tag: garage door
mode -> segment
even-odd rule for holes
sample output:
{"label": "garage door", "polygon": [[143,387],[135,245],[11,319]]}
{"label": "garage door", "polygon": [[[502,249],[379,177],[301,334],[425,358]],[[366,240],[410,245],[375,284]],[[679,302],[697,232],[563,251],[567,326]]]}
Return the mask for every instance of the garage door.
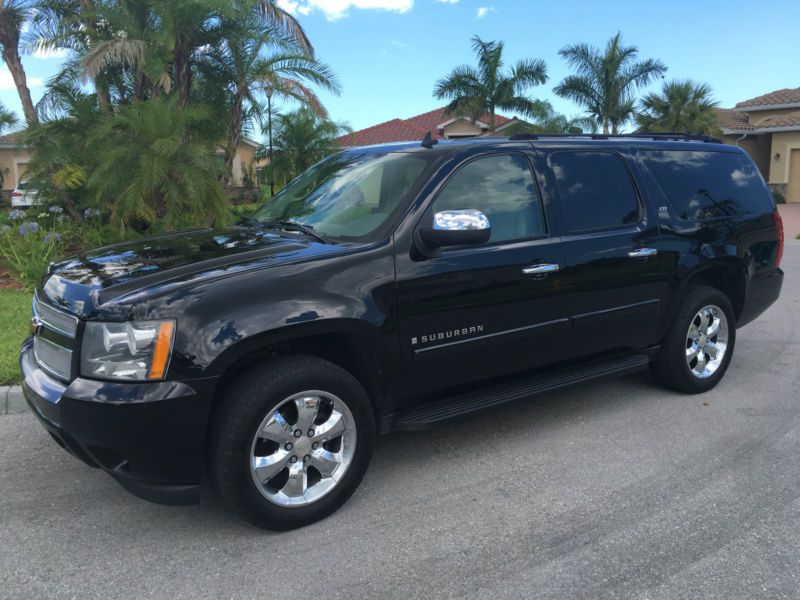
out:
{"label": "garage door", "polygon": [[790,154],[789,177],[787,188],[787,194],[786,198],[787,202],[800,202],[800,149],[793,149]]}

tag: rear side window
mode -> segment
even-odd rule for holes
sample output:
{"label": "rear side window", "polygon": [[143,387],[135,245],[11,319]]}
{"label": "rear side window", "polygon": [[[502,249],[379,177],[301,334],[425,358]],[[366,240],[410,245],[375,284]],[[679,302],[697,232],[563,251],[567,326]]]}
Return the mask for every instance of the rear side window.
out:
{"label": "rear side window", "polygon": [[652,174],[664,193],[673,211],[682,220],[698,220],[744,214],[756,214],[774,211],[772,201],[760,173],[749,158],[737,153],[702,151],[657,151],[645,150],[639,154],[644,165]]}
{"label": "rear side window", "polygon": [[628,172],[621,158],[612,152],[594,151],[564,151],[550,154],[549,163],[555,178],[558,193],[568,230],[573,233],[577,232],[606,229],[633,225],[639,221],[639,203]]}

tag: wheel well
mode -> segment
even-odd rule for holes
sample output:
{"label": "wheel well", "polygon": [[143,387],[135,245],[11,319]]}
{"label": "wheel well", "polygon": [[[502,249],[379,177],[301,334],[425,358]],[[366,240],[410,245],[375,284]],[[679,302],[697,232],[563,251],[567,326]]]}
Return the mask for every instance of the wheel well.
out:
{"label": "wheel well", "polygon": [[729,299],[733,306],[738,321],[743,309],[745,297],[745,278],[743,273],[738,269],[732,266],[725,267],[720,266],[706,269],[693,275],[687,283],[687,287],[691,285],[704,285],[713,287],[723,292]]}
{"label": "wheel well", "polygon": [[323,333],[262,346],[241,357],[226,368],[216,388],[215,403],[231,381],[249,369],[274,357],[290,355],[303,355],[312,356],[326,360],[339,366],[356,378],[365,390],[373,405],[376,417],[380,416],[383,397],[381,382],[369,345],[355,335],[344,333]]}

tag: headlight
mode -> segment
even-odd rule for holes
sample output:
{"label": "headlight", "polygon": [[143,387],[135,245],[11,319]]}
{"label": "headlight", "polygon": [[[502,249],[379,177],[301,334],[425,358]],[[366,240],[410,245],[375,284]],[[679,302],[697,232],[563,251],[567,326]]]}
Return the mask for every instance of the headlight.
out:
{"label": "headlight", "polygon": [[171,319],[162,321],[145,321],[117,323],[87,322],[84,332],[81,355],[81,375],[103,379],[138,380],[160,380],[165,376],[171,353],[175,324]]}

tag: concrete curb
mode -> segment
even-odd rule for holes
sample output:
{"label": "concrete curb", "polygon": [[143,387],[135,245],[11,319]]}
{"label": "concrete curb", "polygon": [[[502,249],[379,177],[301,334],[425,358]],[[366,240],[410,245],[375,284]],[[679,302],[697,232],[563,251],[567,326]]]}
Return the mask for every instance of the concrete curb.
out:
{"label": "concrete curb", "polygon": [[0,386],[0,416],[11,414],[17,414],[27,412],[29,408],[24,398],[21,386],[15,385],[13,386]]}

